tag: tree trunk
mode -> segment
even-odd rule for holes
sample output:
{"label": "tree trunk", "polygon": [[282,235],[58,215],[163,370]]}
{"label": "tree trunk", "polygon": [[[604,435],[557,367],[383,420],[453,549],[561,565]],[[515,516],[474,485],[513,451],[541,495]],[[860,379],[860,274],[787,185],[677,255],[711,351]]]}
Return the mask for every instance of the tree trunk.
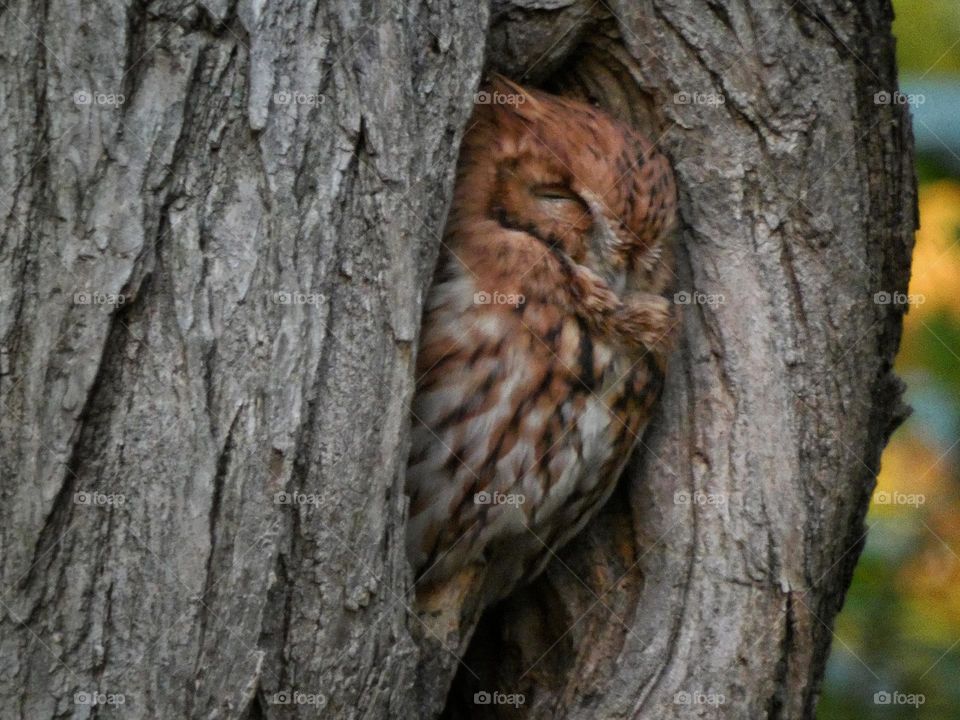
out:
{"label": "tree trunk", "polygon": [[[864,538],[863,518],[884,443],[901,414],[899,383],[891,372],[904,306],[875,301],[875,292],[905,292],[915,218],[909,118],[902,104],[876,104],[875,93],[896,90],[890,2],[700,0],[437,3],[139,2],[35,4],[21,0],[0,8],[2,239],[0,246],[0,518],[0,717],[229,718],[317,717],[357,718],[484,717],[575,718],[812,718],[832,630]],[[658,416],[618,492],[587,532],[561,553],[541,579],[486,614],[462,663],[437,644],[423,643],[403,546],[407,411],[422,301],[439,243],[460,139],[482,74],[489,68],[557,92],[589,97],[647,131],[673,160],[681,195],[680,273],[685,325]],[[413,690],[419,667],[439,668],[430,698]]]}

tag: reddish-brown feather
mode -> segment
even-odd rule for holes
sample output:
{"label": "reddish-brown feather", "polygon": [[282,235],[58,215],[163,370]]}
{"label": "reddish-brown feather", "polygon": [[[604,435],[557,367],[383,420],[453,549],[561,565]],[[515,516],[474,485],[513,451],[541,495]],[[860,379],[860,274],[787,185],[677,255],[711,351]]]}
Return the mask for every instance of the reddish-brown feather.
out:
{"label": "reddish-brown feather", "polygon": [[649,417],[661,385],[675,316],[664,294],[673,277],[669,238],[675,215],[675,186],[668,162],[646,138],[590,106],[499,81],[490,88],[491,97],[511,98],[512,103],[478,105],[463,143],[453,205],[435,278],[428,298],[419,353],[407,490],[411,498],[407,551],[422,583],[438,583],[472,562],[485,562],[492,570],[483,602],[494,601],[537,573],[549,557],[580,530],[607,497]]}

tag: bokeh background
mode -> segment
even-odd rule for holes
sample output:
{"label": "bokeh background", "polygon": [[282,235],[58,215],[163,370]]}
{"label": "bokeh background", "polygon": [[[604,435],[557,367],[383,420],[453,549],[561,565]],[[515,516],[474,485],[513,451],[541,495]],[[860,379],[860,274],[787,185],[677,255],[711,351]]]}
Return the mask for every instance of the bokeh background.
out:
{"label": "bokeh background", "polygon": [[907,399],[914,413],[894,435],[882,458],[882,467],[867,520],[870,529],[864,551],[836,628],[818,720],[847,720],[919,718],[926,720],[960,720],[960,0],[894,0],[901,89],[910,101],[917,149],[920,221],[910,285],[911,300],[896,368],[908,385]]}

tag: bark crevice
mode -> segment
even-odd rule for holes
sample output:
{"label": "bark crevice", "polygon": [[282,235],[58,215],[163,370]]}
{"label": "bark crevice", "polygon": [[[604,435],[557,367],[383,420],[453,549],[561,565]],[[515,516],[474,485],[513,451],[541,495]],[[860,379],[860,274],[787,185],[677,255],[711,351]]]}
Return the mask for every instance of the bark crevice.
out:
{"label": "bark crevice", "polygon": [[[711,708],[677,701],[698,692],[725,695],[720,713],[733,717],[812,717],[835,616],[862,545],[863,517],[881,449],[904,412],[891,362],[899,341],[900,308],[873,303],[873,293],[906,289],[915,216],[909,119],[902,105],[877,106],[873,95],[897,87],[888,0],[865,0],[849,11],[822,0],[791,9],[694,1],[436,3],[380,13],[337,0],[326,6],[211,0],[193,9],[168,3],[68,4],[14,0],[0,7],[7,28],[0,66],[8,111],[0,119],[0,174],[9,192],[0,217],[0,559],[0,692],[11,717],[49,718],[112,710],[77,706],[77,692],[123,693],[126,718],[260,718],[316,717],[407,718],[455,717],[680,719]],[[487,614],[465,659],[480,679],[462,683],[447,648],[421,642],[403,540],[407,417],[418,325],[452,190],[458,146],[484,71],[596,103],[650,134],[672,161],[679,182],[682,221],[677,290],[725,299],[684,305],[684,332],[655,418],[610,505],[537,581]],[[521,708],[477,704],[473,691],[523,692]],[[127,498],[123,504],[77,505],[74,493],[93,490]],[[121,308],[73,299],[94,292],[126,300]],[[416,696],[414,677],[431,672],[430,697]],[[281,505],[278,492],[306,499]]]}

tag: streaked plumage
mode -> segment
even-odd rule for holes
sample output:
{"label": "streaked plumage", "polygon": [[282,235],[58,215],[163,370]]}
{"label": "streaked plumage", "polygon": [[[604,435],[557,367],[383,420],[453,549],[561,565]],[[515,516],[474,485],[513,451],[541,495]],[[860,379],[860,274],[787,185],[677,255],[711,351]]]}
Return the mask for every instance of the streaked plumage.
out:
{"label": "streaked plumage", "polygon": [[441,582],[472,562],[486,561],[483,605],[498,599],[541,571],[552,555],[581,530],[607,498],[648,419],[662,382],[674,314],[663,294],[673,277],[669,237],[675,214],[675,185],[667,160],[645,138],[591,106],[497,80],[485,97],[495,102],[478,104],[463,143],[454,199],[433,284],[427,300],[418,359],[407,489],[410,501],[407,547],[421,586]]}

